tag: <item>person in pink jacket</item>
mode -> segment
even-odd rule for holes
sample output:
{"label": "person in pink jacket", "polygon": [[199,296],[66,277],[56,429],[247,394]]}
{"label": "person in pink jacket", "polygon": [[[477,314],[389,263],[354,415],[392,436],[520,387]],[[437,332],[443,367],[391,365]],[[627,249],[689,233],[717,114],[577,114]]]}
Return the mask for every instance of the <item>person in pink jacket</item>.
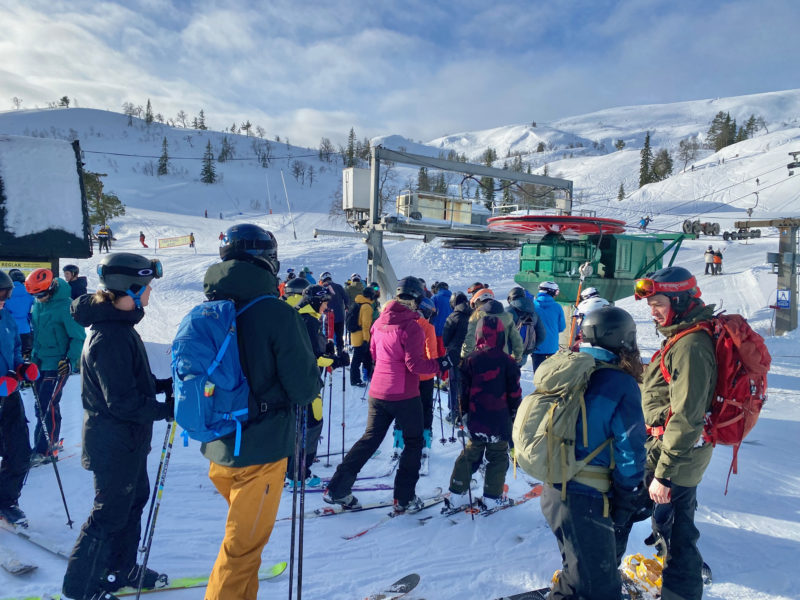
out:
{"label": "person in pink jacket", "polygon": [[417,321],[419,304],[425,296],[423,284],[416,277],[406,277],[398,282],[396,299],[387,304],[371,330],[370,348],[374,361],[374,369],[369,388],[369,413],[365,432],[346,455],[333,476],[323,497],[324,501],[351,509],[361,508],[357,498],[352,495],[352,487],[361,469],[382,443],[390,426],[395,421],[404,434],[405,445],[399,460],[394,486],[394,505],[396,513],[413,512],[421,508],[421,503],[414,492],[419,473],[423,442],[423,418],[419,387],[419,376],[428,373],[441,373],[452,366],[448,358],[425,359],[425,342],[423,330]]}

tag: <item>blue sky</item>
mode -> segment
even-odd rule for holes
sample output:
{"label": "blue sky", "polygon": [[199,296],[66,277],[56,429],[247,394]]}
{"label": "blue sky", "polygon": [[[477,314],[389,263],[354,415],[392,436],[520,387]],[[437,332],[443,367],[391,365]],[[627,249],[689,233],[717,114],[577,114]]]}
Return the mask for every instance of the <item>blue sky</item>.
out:
{"label": "blue sky", "polygon": [[611,107],[732,96],[800,87],[796,54],[800,4],[795,0],[663,0],[437,1],[374,2],[355,1],[137,0],[105,3],[93,0],[0,0],[0,110],[11,110],[13,96],[23,99],[22,108],[42,107],[65,94],[84,106],[120,111],[123,101],[144,105],[149,97],[155,111],[173,119],[180,109],[193,117],[203,108],[210,126],[219,129],[247,120],[296,144],[316,146],[323,135],[341,144],[352,126],[359,137],[396,133],[420,141],[449,134],[535,120],[540,123]]}

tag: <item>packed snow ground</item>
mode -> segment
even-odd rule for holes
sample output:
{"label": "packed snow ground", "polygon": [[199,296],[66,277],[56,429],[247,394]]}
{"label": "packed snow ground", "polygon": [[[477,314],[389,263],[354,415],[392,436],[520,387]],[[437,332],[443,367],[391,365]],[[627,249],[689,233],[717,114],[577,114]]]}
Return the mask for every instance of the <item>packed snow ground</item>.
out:
{"label": "packed snow ground", "polygon": [[[800,433],[800,379],[797,374],[799,333],[779,338],[769,337],[775,278],[763,261],[766,252],[776,250],[775,237],[747,242],[712,242],[726,249],[723,276],[698,276],[704,300],[744,314],[767,339],[773,357],[768,404],[740,454],[738,475],[733,475],[728,496],[723,495],[731,454],[728,448],[718,448],[699,490],[700,548],[714,571],[714,584],[705,591],[707,599],[797,599],[796,558],[800,549],[800,477],[792,466]],[[341,539],[381,519],[382,510],[306,520],[303,588],[307,598],[360,599],[412,571],[423,577],[411,599],[486,599],[545,585],[561,560],[535,500],[486,518],[458,515],[455,523],[437,516],[438,509],[390,521],[356,540]],[[163,261],[165,278],[155,281],[151,305],[138,329],[146,342],[154,372],[161,377],[168,373],[168,347],[180,319],[192,305],[203,300],[201,283],[206,267],[218,260],[218,233],[232,222],[135,209],[115,223],[115,251],[140,251],[138,231],[144,229],[149,238],[195,232],[197,254],[186,247],[146,253]],[[206,476],[208,465],[195,441],[185,447],[176,439],[149,564],[173,577],[206,574],[213,564],[224,530],[226,505]],[[62,400],[64,451],[59,467],[76,529],[68,530],[51,467],[32,469],[20,501],[31,520],[30,530],[43,533],[68,552],[91,507],[93,492],[91,475],[80,467],[80,432],[82,420],[79,377],[71,377]],[[388,250],[398,275],[417,274],[432,282],[440,278],[459,290],[476,280],[487,281],[504,297],[519,263],[515,252],[475,253],[443,250],[437,245],[406,241],[389,243]],[[364,273],[365,253],[360,241],[310,237],[312,228],[330,226],[326,214],[296,214],[297,242],[287,215],[244,216],[276,232],[283,268],[309,266],[316,275],[326,268],[341,282],[353,271]],[[0,530],[2,543],[39,564],[37,572],[19,578],[0,572],[3,598],[59,590],[66,562]],[[341,449],[343,395],[346,421],[345,444],[348,449],[364,430],[366,411],[361,389],[342,388],[341,370],[334,373],[330,449]],[[460,444],[438,442],[442,429],[437,407],[434,420],[434,440],[429,475],[421,478],[416,490],[421,496],[447,484]],[[636,316],[643,354],[648,355],[659,344],[644,303],[628,298],[618,304]],[[289,559],[290,520],[278,521],[262,558],[266,564]],[[685,242],[676,262],[702,274],[705,239]],[[262,584],[259,599],[288,596],[288,575]],[[387,437],[380,455],[368,462],[363,473],[383,473],[389,463],[391,441]],[[165,430],[164,422],[156,424],[149,467],[154,478]],[[525,473],[508,471],[510,496],[519,496],[529,489]],[[637,525],[630,539],[629,552],[648,551],[642,542],[648,532],[647,522]],[[78,263],[93,289],[98,256]],[[334,456],[328,469],[324,459],[313,468],[318,475],[330,475],[341,458]],[[391,498],[391,491],[356,493],[364,501]],[[175,599],[203,598],[200,590],[168,592]],[[278,518],[291,515],[291,495],[285,491]],[[320,493],[306,496],[306,511],[323,505]],[[532,391],[531,371],[523,372],[524,392]],[[25,393],[27,415],[33,415],[30,393]],[[330,397],[327,385],[324,398],[326,419]],[[320,452],[328,445],[327,425]],[[422,526],[418,517],[435,516]],[[445,422],[444,437],[452,435]]]}

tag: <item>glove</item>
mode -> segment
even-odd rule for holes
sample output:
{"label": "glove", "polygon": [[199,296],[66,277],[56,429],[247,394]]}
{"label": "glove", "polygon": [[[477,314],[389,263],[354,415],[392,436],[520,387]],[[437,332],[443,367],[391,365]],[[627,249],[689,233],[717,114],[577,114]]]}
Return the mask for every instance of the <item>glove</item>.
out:
{"label": "glove", "polygon": [[175,407],[175,402],[174,395],[170,392],[165,398],[164,404],[166,413],[164,418],[168,422],[174,421]]}
{"label": "glove", "polygon": [[24,362],[17,366],[16,371],[17,378],[21,380],[25,380],[31,382],[37,380],[39,377],[39,370],[37,365],[32,363]]}
{"label": "glove", "polygon": [[633,490],[629,490],[616,486],[614,488],[614,494],[612,502],[611,518],[615,526],[621,527],[625,527],[633,523],[647,519],[652,513],[653,501],[650,499],[648,487],[642,483]]}
{"label": "glove", "polygon": [[58,362],[57,369],[58,374],[60,377],[69,376],[72,372],[72,366],[69,358],[65,357]]}
{"label": "glove", "polygon": [[441,372],[445,372],[453,367],[453,363],[449,356],[445,355],[445,356],[438,358],[437,360]]}
{"label": "glove", "polygon": [[331,356],[324,355],[317,358],[317,366],[325,368],[330,367],[335,363],[335,358]]}
{"label": "glove", "polygon": [[156,394],[164,393],[166,399],[174,398],[174,393],[173,382],[172,378],[166,378],[162,379],[156,379],[155,384]]}
{"label": "glove", "polygon": [[347,352],[343,350],[337,357],[338,367],[346,367],[350,365],[350,357]]}
{"label": "glove", "polygon": [[313,415],[315,420],[321,421],[323,417],[323,406],[322,399],[319,394],[312,402],[311,406]]}
{"label": "glove", "polygon": [[18,382],[16,372],[10,371],[5,375],[0,377],[0,397],[5,397],[11,395],[17,390]]}

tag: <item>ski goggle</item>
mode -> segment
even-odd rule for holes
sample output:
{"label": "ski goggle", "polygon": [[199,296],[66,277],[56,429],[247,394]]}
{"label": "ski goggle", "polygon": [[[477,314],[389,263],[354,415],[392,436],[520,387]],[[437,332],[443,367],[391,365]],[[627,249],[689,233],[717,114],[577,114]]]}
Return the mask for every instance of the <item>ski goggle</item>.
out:
{"label": "ski goggle", "polygon": [[[685,292],[695,290],[697,287],[696,279],[693,275],[690,279],[684,281],[672,282],[658,282],[648,278],[643,278],[636,280],[634,288],[634,295],[636,300],[651,297],[658,294]],[[699,297],[699,288],[693,296]]]}

